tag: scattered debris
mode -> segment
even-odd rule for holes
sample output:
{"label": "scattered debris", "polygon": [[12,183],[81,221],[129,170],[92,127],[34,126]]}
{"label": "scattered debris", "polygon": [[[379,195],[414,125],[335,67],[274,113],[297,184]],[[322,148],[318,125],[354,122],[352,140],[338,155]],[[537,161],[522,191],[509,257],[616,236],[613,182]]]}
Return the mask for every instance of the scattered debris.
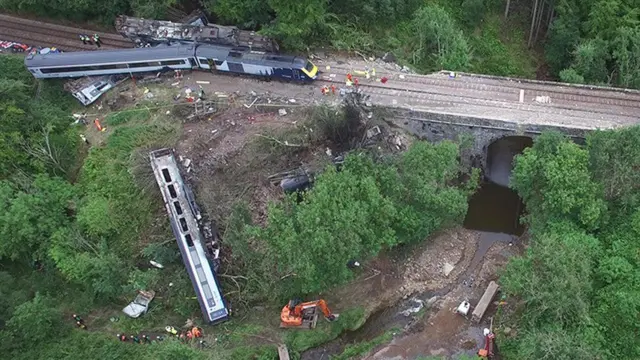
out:
{"label": "scattered debris", "polygon": [[[449,263],[447,262],[446,261],[443,265],[443,274],[448,277],[451,272],[455,267]],[[399,138],[397,137],[396,138],[399,142]]]}
{"label": "scattered debris", "polygon": [[132,318],[137,318],[147,312],[150,303],[155,296],[155,291],[139,291],[135,299],[128,305],[122,311],[127,315]]}
{"label": "scattered debris", "polygon": [[93,103],[101,96],[105,93],[128,79],[127,75],[108,75],[106,76],[99,76],[85,77],[67,81],[64,85],[65,91],[69,92],[81,103],[85,106],[87,106]]}
{"label": "scattered debris", "polygon": [[416,306],[414,306],[399,313],[405,316],[410,316],[411,314],[419,312],[424,306],[424,301],[416,298],[412,298],[411,301]]}
{"label": "scattered debris", "polygon": [[381,131],[379,126],[374,126],[374,127],[368,130],[367,131],[367,138],[369,138],[369,139],[381,134]]}
{"label": "scattered debris", "polygon": [[477,323],[479,323],[490,304],[497,293],[499,289],[499,287],[495,281],[491,281],[489,284],[482,297],[475,308],[472,315],[472,319]]}
{"label": "scattered debris", "polygon": [[278,112],[280,116],[284,116],[287,115],[287,111],[283,108],[280,108],[278,111]]}
{"label": "scattered debris", "polygon": [[197,84],[210,84],[210,81],[196,81]]}
{"label": "scattered debris", "polygon": [[290,357],[287,346],[284,344],[279,344],[278,346],[278,350],[279,360],[290,360]]}
{"label": "scattered debris", "polygon": [[382,57],[381,60],[387,63],[397,62],[395,61],[397,60],[394,54],[390,52],[386,52]]}
{"label": "scattered debris", "polygon": [[460,304],[456,310],[457,313],[462,315],[466,317],[467,316],[471,306],[469,302],[465,300]]}
{"label": "scattered debris", "polygon": [[257,102],[258,98],[256,97],[250,105],[244,104],[243,103],[244,107],[249,108],[250,108]]}
{"label": "scattered debris", "polygon": [[551,103],[550,97],[548,96],[536,96],[534,100],[539,103]]}

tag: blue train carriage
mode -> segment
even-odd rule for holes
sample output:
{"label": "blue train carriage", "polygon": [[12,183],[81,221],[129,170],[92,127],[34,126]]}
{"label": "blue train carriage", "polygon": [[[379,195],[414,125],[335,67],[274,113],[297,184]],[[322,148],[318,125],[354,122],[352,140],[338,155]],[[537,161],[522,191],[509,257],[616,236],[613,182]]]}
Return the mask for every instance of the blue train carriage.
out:
{"label": "blue train carriage", "polygon": [[200,68],[210,70],[213,68],[218,71],[261,76],[266,77],[305,82],[315,80],[318,75],[318,67],[305,58],[292,56],[270,54],[261,52],[245,51],[238,49],[209,45],[199,45],[196,50],[196,59]]}
{"label": "blue train carriage", "polygon": [[161,191],[170,220],[170,224],[178,245],[182,258],[196,294],[204,319],[208,324],[213,324],[227,320],[229,316],[229,311],[223,296],[219,282],[212,269],[202,243],[202,236],[197,224],[191,203],[188,198],[189,190],[182,180],[172,149],[162,149],[150,152],[150,158],[156,179]]}
{"label": "blue train carriage", "polygon": [[197,65],[194,59],[195,45],[180,45],[178,46],[159,46],[151,48],[70,52],[51,54],[31,54],[25,57],[25,65],[35,78],[65,78],[117,74],[129,74],[160,71],[170,69],[191,69]]}

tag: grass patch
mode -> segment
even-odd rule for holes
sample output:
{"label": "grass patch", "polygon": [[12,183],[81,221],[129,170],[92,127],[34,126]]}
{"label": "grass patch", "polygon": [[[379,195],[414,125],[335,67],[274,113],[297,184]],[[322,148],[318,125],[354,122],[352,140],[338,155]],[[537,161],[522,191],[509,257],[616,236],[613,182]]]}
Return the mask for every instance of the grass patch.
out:
{"label": "grass patch", "polygon": [[241,347],[234,349],[231,353],[230,359],[237,360],[273,360],[278,359],[278,353],[276,345],[266,345],[264,346],[251,346]]}
{"label": "grass patch", "polygon": [[380,345],[388,342],[392,340],[394,334],[399,332],[399,329],[390,329],[383,334],[369,341],[362,342],[357,344],[347,346],[343,352],[339,355],[331,357],[331,360],[348,360],[358,356],[360,356],[370,352],[371,350]]}
{"label": "grass patch", "polygon": [[323,321],[319,321],[317,328],[311,331],[294,331],[288,332],[285,336],[285,341],[291,352],[301,352],[320,345],[336,338],[344,331],[352,331],[357,329],[365,323],[366,319],[363,308],[359,307],[341,313],[337,321],[330,323]]}
{"label": "grass patch", "polygon": [[130,109],[113,113],[107,116],[105,120],[106,124],[111,126],[124,124],[127,123],[142,123],[148,120],[150,116],[150,113],[148,109]]}

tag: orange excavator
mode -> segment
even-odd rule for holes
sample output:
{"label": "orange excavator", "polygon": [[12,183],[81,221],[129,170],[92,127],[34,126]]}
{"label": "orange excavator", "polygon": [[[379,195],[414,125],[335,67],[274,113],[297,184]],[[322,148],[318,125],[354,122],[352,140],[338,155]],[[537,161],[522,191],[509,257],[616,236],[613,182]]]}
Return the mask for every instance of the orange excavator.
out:
{"label": "orange excavator", "polygon": [[319,309],[328,321],[334,321],[338,318],[339,314],[333,314],[326,304],[325,300],[320,299],[320,300],[308,302],[303,302],[299,299],[289,300],[291,301],[281,310],[281,328],[292,328],[311,329],[315,328],[319,314]]}

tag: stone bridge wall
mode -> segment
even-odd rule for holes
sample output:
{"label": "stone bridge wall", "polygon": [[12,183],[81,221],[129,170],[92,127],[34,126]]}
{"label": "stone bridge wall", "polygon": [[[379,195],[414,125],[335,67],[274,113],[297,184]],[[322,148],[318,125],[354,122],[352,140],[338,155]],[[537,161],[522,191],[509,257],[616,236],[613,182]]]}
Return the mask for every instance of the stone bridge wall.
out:
{"label": "stone bridge wall", "polygon": [[458,140],[461,135],[471,135],[474,143],[463,161],[469,161],[468,165],[485,168],[487,159],[487,151],[490,144],[499,139],[506,136],[528,136],[534,138],[544,131],[555,130],[563,133],[579,141],[583,141],[589,129],[568,128],[556,125],[538,125],[520,124],[516,122],[507,122],[480,118],[460,116],[433,112],[394,108],[375,108],[374,112],[389,122],[401,127],[422,139],[434,142],[445,140]]}

